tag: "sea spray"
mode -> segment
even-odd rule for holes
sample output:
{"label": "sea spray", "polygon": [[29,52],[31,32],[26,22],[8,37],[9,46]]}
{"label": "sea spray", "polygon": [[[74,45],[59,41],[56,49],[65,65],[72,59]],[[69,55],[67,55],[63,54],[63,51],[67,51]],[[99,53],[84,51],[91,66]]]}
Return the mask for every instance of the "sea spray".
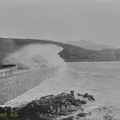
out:
{"label": "sea spray", "polygon": [[19,68],[29,68],[46,67],[51,67],[58,66],[60,67],[59,71],[64,71],[66,66],[66,64],[62,58],[58,55],[59,52],[63,50],[63,48],[56,45],[50,44],[45,45],[37,44],[29,44],[31,45],[27,45],[16,51],[7,55],[3,60],[3,64],[14,64],[18,65]]}
{"label": "sea spray", "polygon": [[9,54],[4,60],[5,63],[13,63],[18,65],[21,67],[20,65],[22,65],[22,67],[25,67],[30,69],[43,68],[42,66],[46,66],[47,67],[52,69],[50,70],[54,70],[51,68],[56,68],[54,75],[50,78],[47,79],[43,82],[39,84],[35,87],[34,88],[27,91],[16,98],[9,101],[5,103],[5,106],[18,106],[24,103],[29,102],[33,100],[43,96],[45,95],[57,93],[61,90],[62,85],[61,83],[59,84],[60,81],[64,83],[64,80],[62,79],[66,70],[67,66],[63,59],[59,56],[59,54],[63,49],[63,48],[56,45],[50,44],[45,45],[37,44],[30,44],[13,53]]}

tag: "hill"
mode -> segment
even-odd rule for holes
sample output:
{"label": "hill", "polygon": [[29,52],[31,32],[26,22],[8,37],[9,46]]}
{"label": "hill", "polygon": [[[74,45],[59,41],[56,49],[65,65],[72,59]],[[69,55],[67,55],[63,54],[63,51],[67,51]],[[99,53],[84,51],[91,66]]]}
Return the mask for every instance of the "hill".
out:
{"label": "hill", "polygon": [[25,45],[32,44],[53,44],[63,47],[62,53],[61,51],[59,54],[66,62],[87,61],[119,61],[120,59],[120,49],[111,49],[95,50],[91,50],[76,46],[64,43],[62,43],[54,41],[46,40],[30,39],[26,39],[10,38],[0,38],[0,62],[1,62],[0,64],[2,64],[2,59],[9,53],[11,53],[25,46]]}
{"label": "hill", "polygon": [[115,47],[110,45],[98,44],[88,40],[81,40],[77,41],[67,41],[68,44],[69,42],[69,44],[81,47],[92,50],[96,50],[109,49],[115,49]]}

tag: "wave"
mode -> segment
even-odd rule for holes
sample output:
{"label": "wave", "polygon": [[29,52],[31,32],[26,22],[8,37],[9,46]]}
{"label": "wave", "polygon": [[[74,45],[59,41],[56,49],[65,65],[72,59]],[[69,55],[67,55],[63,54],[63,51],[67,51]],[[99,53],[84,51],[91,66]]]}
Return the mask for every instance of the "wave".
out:
{"label": "wave", "polygon": [[[53,76],[47,79],[43,82],[41,83],[37,86],[32,89],[27,91],[16,98],[15,98],[11,100],[4,104],[6,105],[4,106],[8,105],[13,106],[17,104],[18,105],[23,103],[28,99],[30,99],[26,102],[33,100],[37,97],[37,98],[41,96],[43,94],[44,96],[45,92],[47,95],[50,91],[54,92],[53,91],[49,89],[52,88],[53,81],[55,84],[56,82],[56,86],[58,86],[57,84],[59,80],[61,81],[62,79],[63,73],[65,73],[67,65],[64,61],[59,55],[59,54],[63,49],[63,48],[56,45],[50,44],[45,45],[37,44],[29,44],[31,45],[27,45],[20,49],[15,52],[9,54],[3,59],[4,64],[15,64],[19,67],[31,69],[31,70],[33,69],[47,67],[52,69],[49,70],[53,70],[53,68],[57,68],[56,69]],[[43,90],[44,92],[41,91]],[[25,97],[20,97],[23,96]],[[57,90],[56,91],[57,93]]]}
{"label": "wave", "polygon": [[57,54],[63,50],[63,48],[59,46],[51,44],[44,45],[38,44],[30,44],[28,45],[27,45],[16,51],[12,53],[10,53],[3,59],[2,63],[5,64],[14,64],[18,65],[19,68],[31,68],[44,67],[48,67],[59,66],[63,68],[63,70],[66,65],[66,62],[65,64],[64,60]]}

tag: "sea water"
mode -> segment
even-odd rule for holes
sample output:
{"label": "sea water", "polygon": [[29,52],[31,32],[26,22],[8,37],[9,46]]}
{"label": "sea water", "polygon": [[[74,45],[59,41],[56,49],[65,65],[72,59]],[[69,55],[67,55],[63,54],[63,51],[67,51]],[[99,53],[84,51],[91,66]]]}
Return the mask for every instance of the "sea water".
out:
{"label": "sea water", "polygon": [[[26,46],[13,54],[8,55],[4,61],[8,62],[15,61],[17,65],[21,65],[19,63],[28,67],[30,67],[30,69],[36,68],[36,65],[39,66],[43,63],[47,66],[51,67],[51,72],[53,66],[57,66],[59,67],[55,70],[55,74],[50,78],[45,80],[32,89],[29,90],[12,100],[7,102],[5,105],[9,105],[13,106],[32,101],[33,100],[38,99],[42,96],[50,94],[56,94],[67,91],[71,90],[75,90],[76,92],[93,94],[96,100],[96,104],[106,106],[106,105],[110,106],[114,105],[118,107],[120,104],[119,99],[120,101],[120,62],[117,61],[115,62],[72,62],[66,63],[58,54],[62,49],[62,48],[56,45],[39,45],[34,44]],[[24,59],[19,57],[22,56],[20,55],[24,56]]]}

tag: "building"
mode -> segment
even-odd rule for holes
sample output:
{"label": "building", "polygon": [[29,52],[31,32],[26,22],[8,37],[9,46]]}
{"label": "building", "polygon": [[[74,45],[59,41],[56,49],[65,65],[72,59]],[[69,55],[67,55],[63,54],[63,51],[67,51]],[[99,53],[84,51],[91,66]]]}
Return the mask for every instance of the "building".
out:
{"label": "building", "polygon": [[5,77],[7,77],[15,73],[14,72],[16,69],[17,71],[17,65],[2,65],[0,69],[0,78]]}

